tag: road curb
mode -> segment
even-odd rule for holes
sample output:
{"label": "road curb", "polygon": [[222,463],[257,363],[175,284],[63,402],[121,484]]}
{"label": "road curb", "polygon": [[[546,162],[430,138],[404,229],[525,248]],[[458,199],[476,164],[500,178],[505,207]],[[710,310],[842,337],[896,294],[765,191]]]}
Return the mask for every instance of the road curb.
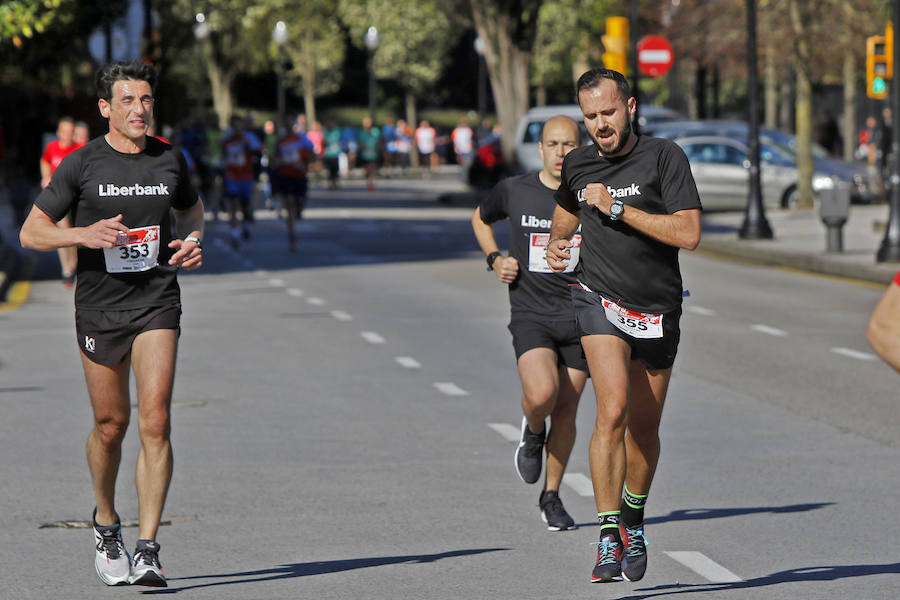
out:
{"label": "road curb", "polygon": [[735,239],[706,237],[702,239],[698,250],[709,254],[741,260],[761,265],[788,267],[808,272],[860,280],[878,284],[887,285],[892,281],[900,266],[895,263],[876,263],[873,255],[871,265],[862,264],[849,258],[844,259],[841,254],[817,254],[768,248],[764,247],[767,242],[739,241]]}

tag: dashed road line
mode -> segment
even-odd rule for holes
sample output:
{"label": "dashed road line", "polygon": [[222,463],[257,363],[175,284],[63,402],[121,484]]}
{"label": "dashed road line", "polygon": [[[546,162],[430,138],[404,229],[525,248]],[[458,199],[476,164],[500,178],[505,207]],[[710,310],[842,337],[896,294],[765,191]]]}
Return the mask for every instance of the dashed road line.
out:
{"label": "dashed road line", "polygon": [[594,491],[592,482],[590,478],[581,473],[565,473],[563,476],[563,482],[579,495],[583,497],[594,497]]}
{"label": "dashed road line", "polygon": [[273,287],[283,287],[285,284],[284,279],[272,278],[268,280],[268,284]]}
{"label": "dashed road line", "polygon": [[830,350],[836,354],[860,360],[870,361],[871,360],[876,360],[877,357],[873,354],[842,347],[834,347]]}
{"label": "dashed road line", "polygon": [[788,333],[780,329],[766,325],[762,324],[751,324],[751,329],[755,331],[773,336],[780,337],[786,337]]}
{"label": "dashed road line", "polygon": [[410,369],[417,369],[421,367],[421,363],[411,357],[399,356],[401,357],[395,357],[395,361],[399,364],[405,368]]}
{"label": "dashed road line", "polygon": [[520,428],[506,423],[488,423],[488,427],[498,433],[508,441],[511,442],[520,442],[521,434]]}
{"label": "dashed road line", "polygon": [[286,290],[288,295],[295,297],[300,297],[304,295],[304,293],[302,290],[294,288],[290,288]]}
{"label": "dashed road line", "polygon": [[364,331],[360,333],[360,334],[363,339],[371,344],[384,344],[387,340],[379,334],[375,332],[369,331]]}
{"label": "dashed road line", "polygon": [[310,297],[306,299],[308,303],[315,306],[321,306],[325,304],[325,300],[321,298],[315,297]]}
{"label": "dashed road line", "polygon": [[685,307],[685,311],[704,316],[713,316],[717,313],[714,310],[699,306],[692,305]]}
{"label": "dashed road line", "polygon": [[352,315],[344,311],[336,310],[332,310],[334,311],[330,311],[331,316],[337,320],[347,322],[353,319]]}
{"label": "dashed road line", "polygon": [[433,385],[437,390],[446,395],[451,396],[466,396],[470,394],[452,382],[435,382]]}
{"label": "dashed road line", "polygon": [[268,275],[268,272],[264,269],[258,269],[254,272],[257,276],[264,277]]}
{"label": "dashed road line", "polygon": [[730,571],[699,552],[693,551],[663,551],[670,557],[703,577],[713,583],[732,583],[744,581],[739,577]]}

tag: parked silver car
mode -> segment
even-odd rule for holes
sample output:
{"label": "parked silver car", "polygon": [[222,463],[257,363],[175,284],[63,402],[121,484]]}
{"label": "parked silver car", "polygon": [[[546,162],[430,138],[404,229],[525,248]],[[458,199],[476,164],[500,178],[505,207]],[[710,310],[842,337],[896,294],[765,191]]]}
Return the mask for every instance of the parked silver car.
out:
{"label": "parked silver car", "polygon": [[[831,157],[824,148],[814,143],[812,149],[815,173],[836,177],[850,184],[851,188],[851,202],[861,204],[866,204],[883,201],[884,185],[879,173],[868,171],[864,166]],[[709,136],[723,136],[730,137],[746,142],[748,134],[748,128],[746,122],[735,120],[695,120],[693,121],[669,121],[649,125],[644,131],[650,135],[675,140],[686,137]],[[797,143],[796,136],[762,126],[759,131],[761,143],[781,151],[795,163]]]}
{"label": "parked silver car", "polygon": [[[693,136],[674,139],[687,155],[704,209],[725,210],[743,209],[747,204],[750,166],[748,145],[742,140],[724,136]],[[795,159],[781,148],[765,143],[760,143],[760,174],[763,202],[768,207],[790,207],[796,205],[796,191],[798,176]],[[834,180],[830,174],[815,171],[813,177],[813,188],[816,193],[824,189],[831,189],[834,185]]]}

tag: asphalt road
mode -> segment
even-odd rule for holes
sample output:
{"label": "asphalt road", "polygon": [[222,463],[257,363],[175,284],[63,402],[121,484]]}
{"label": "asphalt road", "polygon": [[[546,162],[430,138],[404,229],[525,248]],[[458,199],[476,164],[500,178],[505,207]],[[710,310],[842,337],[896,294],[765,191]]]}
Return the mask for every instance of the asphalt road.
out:
{"label": "asphalt road", "polygon": [[[26,306],[0,316],[0,453],[3,457],[0,504],[0,598],[87,598],[172,593],[187,598],[426,598],[430,599],[533,598],[895,598],[900,571],[894,501],[900,488],[896,374],[870,355],[862,328],[881,290],[849,282],[681,254],[688,297],[682,322],[682,343],[663,426],[663,457],[647,511],[651,566],[642,582],[590,585],[596,513],[587,483],[587,441],[595,412],[590,391],[583,396],[577,441],[561,497],[580,526],[578,531],[547,533],[536,508],[539,487],[522,485],[511,465],[520,416],[518,383],[508,331],[506,292],[485,269],[468,226],[469,205],[437,205],[424,194],[396,189],[370,197],[359,191],[317,196],[302,228],[301,251],[288,254],[282,224],[264,217],[255,224],[252,239],[234,251],[226,244],[223,224],[208,225],[205,270],[182,276],[184,313],[173,414],[176,470],[159,539],[171,586],[164,591],[141,588],[104,589],[93,572],[90,530],[46,525],[88,520],[93,504],[83,450],[91,417],[75,345],[70,295],[55,281],[37,282]],[[119,512],[125,520],[137,517],[132,471],[138,446],[134,425],[126,441],[119,483]],[[133,546],[137,529],[125,528],[126,545]]]}

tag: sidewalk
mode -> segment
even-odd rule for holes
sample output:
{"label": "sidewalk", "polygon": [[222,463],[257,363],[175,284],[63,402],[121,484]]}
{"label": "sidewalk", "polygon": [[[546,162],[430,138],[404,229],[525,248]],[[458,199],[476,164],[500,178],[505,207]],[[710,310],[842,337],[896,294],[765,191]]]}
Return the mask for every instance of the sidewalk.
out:
{"label": "sidewalk", "polygon": [[889,204],[851,206],[851,215],[843,228],[843,253],[826,253],[826,228],[822,223],[816,210],[769,210],[765,215],[775,235],[773,240],[740,240],[737,233],[744,219],[744,213],[706,213],[703,219],[704,230],[699,248],[702,252],[744,260],[759,264],[789,267],[801,270],[835,276],[851,278],[885,285],[889,284],[900,268],[900,263],[876,263],[876,254],[884,237],[884,230],[889,214]]}

